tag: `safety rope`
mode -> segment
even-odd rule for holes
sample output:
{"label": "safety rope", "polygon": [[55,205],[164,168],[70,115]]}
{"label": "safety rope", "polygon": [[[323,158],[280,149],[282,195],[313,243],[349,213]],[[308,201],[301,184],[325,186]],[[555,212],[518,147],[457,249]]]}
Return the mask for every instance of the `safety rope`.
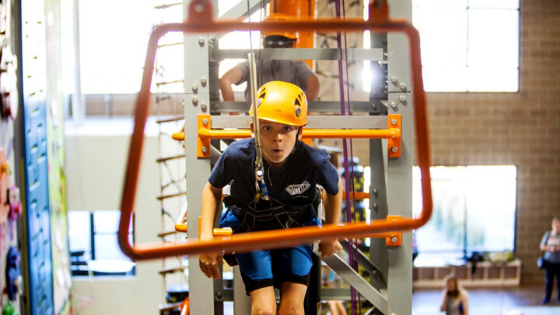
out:
{"label": "safety rope", "polygon": [[256,66],[254,54],[252,51],[248,55],[250,76],[251,92],[253,115],[253,120],[255,144],[255,160],[254,165],[255,169],[256,193],[254,197],[255,204],[262,198],[264,200],[269,200],[268,191],[264,178],[264,174],[262,154],[260,143],[260,134],[258,114],[258,108],[260,104],[260,99],[257,99],[257,95]]}
{"label": "safety rope", "polygon": [[[249,32],[250,47],[250,51],[248,55],[249,73],[249,78],[251,101],[253,112],[253,121],[255,145],[255,160],[254,164],[255,174],[255,183],[256,193],[254,197],[255,204],[262,198],[264,200],[269,200],[268,190],[264,178],[264,172],[262,154],[260,143],[260,134],[258,114],[258,107],[260,104],[259,100],[256,95],[257,91],[256,64],[252,44],[252,32]],[[248,0],[247,4],[249,16],[249,24],[251,19],[250,12],[250,4]]]}

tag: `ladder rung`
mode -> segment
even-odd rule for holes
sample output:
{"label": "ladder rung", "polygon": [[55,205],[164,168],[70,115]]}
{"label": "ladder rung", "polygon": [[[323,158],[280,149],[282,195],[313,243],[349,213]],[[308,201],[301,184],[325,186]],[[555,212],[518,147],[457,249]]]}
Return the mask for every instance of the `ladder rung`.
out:
{"label": "ladder rung", "polygon": [[183,154],[181,155],[173,156],[161,158],[157,159],[157,162],[160,163],[175,159],[185,158],[185,155]]}
{"label": "ladder rung", "polygon": [[164,311],[169,311],[175,309],[180,308],[182,301],[180,302],[168,304],[163,304],[159,306],[160,314]]}
{"label": "ladder rung", "polygon": [[179,42],[175,43],[171,43],[158,45],[158,48],[161,48],[173,46],[183,45],[183,42]]}
{"label": "ladder rung", "polygon": [[178,272],[183,271],[187,268],[189,267],[187,266],[179,266],[181,267],[166,268],[159,271],[160,276],[161,275]]}
{"label": "ladder rung", "polygon": [[185,81],[183,80],[174,80],[172,81],[158,82],[155,83],[156,86],[171,84],[179,83],[183,83]]}
{"label": "ladder rung", "polygon": [[171,198],[182,196],[185,196],[186,194],[186,192],[181,192],[176,194],[166,195],[159,196],[158,195],[157,200],[161,200]]}
{"label": "ladder rung", "polygon": [[166,4],[154,6],[154,9],[164,9],[168,8],[172,6],[183,5],[182,1],[181,3],[176,3]]}
{"label": "ladder rung", "polygon": [[164,123],[178,121],[183,120],[184,118],[184,116],[178,116],[177,117],[173,117],[166,119],[158,120],[155,122],[159,124]]}
{"label": "ladder rung", "polygon": [[167,231],[158,233],[157,237],[161,238],[171,235],[178,233],[179,232],[174,230],[172,231]]}

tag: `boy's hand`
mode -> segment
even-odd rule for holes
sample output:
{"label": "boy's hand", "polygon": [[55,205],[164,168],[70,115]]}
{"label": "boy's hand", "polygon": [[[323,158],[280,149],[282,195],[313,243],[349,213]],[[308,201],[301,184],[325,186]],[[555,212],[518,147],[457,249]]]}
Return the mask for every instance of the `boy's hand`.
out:
{"label": "boy's hand", "polygon": [[322,258],[325,258],[333,255],[337,252],[342,249],[342,247],[338,240],[322,240],[319,244],[319,250],[321,253]]}
{"label": "boy's hand", "polygon": [[218,267],[218,263],[223,265],[223,261],[221,253],[208,253],[199,255],[199,265],[201,270],[208,278],[219,279],[220,277],[220,273]]}

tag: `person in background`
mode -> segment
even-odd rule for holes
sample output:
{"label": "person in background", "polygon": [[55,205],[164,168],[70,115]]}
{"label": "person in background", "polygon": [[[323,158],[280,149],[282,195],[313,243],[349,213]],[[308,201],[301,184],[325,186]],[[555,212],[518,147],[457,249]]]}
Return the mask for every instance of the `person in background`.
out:
{"label": "person in background", "polygon": [[[259,87],[268,82],[273,81],[282,81],[294,84],[301,88],[304,92],[308,101],[316,101],[319,92],[320,84],[318,79],[307,63],[297,60],[262,60],[257,62],[257,86]],[[249,81],[249,67],[248,60],[237,65],[225,73],[220,79],[220,88],[222,95],[224,101],[234,101],[234,93],[232,88],[232,84],[238,85]],[[295,32],[281,31],[274,31],[269,33],[263,32],[262,44],[264,48],[293,48],[297,40],[297,35]],[[271,13],[263,21],[293,21],[293,18],[287,15],[279,13]],[[245,92],[245,100],[251,101],[249,83]]]}
{"label": "person in background", "polygon": [[446,285],[442,293],[442,303],[440,307],[440,311],[445,312],[446,315],[468,315],[469,311],[468,300],[469,300],[467,291],[460,287],[457,277],[452,274],[446,277],[445,281]]}
{"label": "person in background", "polygon": [[552,230],[545,233],[540,244],[540,248],[544,253],[544,265],[546,282],[545,283],[545,297],[542,302],[543,305],[550,302],[553,286],[554,279],[556,276],[556,281],[558,298],[558,302],[560,305],[560,219],[556,216],[552,221]]}

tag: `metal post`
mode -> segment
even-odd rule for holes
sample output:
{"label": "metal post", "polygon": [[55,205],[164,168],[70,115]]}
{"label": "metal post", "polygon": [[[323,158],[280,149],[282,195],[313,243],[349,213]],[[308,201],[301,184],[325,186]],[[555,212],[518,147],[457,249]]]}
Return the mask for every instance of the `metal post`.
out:
{"label": "metal post", "polygon": [[[390,105],[394,101],[398,106],[389,106],[389,114],[402,114],[401,157],[397,159],[388,159],[388,206],[390,215],[401,215],[409,218],[412,214],[412,169],[414,153],[413,133],[414,127],[412,98],[410,93],[412,83],[409,58],[410,52],[406,36],[392,33],[388,35],[388,50],[392,52],[388,57],[389,67],[388,66],[389,92],[388,99]],[[402,246],[388,249],[388,314],[403,315],[408,315],[412,313],[412,238],[411,233],[406,232],[402,234]],[[391,15],[412,19],[412,1],[402,1],[390,0]]]}
{"label": "metal post", "polygon": [[250,299],[245,292],[245,288],[238,265],[233,267],[234,277],[233,287],[234,293],[233,291],[234,307],[234,314],[238,315],[245,314],[251,314],[251,306]]}
{"label": "metal post", "polygon": [[[184,92],[185,138],[187,196],[188,212],[187,216],[188,232],[188,239],[198,239],[198,218],[201,214],[201,201],[202,189],[210,174],[210,159],[198,159],[195,153],[197,149],[197,114],[203,114],[210,104],[210,90],[208,81],[209,75],[209,55],[208,34],[184,34]],[[188,256],[189,263],[190,315],[215,314],[213,281],[205,276],[199,268],[198,254]],[[214,11],[214,17],[217,17],[218,0],[211,0]],[[187,19],[187,9],[191,0],[183,0],[185,11],[184,15]]]}
{"label": "metal post", "polygon": [[[370,200],[370,211],[372,220],[386,218],[388,214],[387,195],[387,141],[380,139],[370,139],[370,157],[371,177]],[[387,279],[388,268],[387,261],[387,247],[384,239],[380,238],[370,238],[370,261],[379,268],[385,279]],[[373,277],[370,281],[374,281]]]}

